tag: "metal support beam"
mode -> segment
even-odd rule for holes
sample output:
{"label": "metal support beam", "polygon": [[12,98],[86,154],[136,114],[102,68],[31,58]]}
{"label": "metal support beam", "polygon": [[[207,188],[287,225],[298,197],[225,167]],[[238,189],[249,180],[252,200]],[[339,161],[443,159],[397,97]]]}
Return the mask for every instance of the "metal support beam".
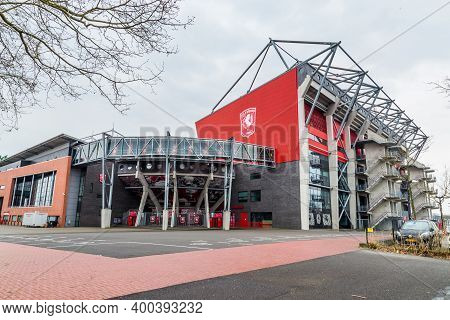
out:
{"label": "metal support beam", "polygon": [[220,205],[224,202],[225,198],[225,197],[223,194],[210,209],[211,214],[212,213],[215,212]]}
{"label": "metal support beam", "polygon": [[225,94],[216,104],[213,108],[211,113],[213,113],[215,110],[219,105],[232,90],[243,77],[254,64],[264,52],[270,45],[270,41],[251,63],[245,70],[238,78],[233,84],[231,87]]}
{"label": "metal support beam", "polygon": [[270,41],[270,42],[276,51],[286,68],[288,71],[289,69],[289,67],[281,54],[277,46],[277,44],[275,44],[272,40],[271,38]]}
{"label": "metal support beam", "polygon": [[205,214],[206,226],[209,230],[210,226],[210,214],[209,201],[208,190],[204,195],[205,209]]}
{"label": "metal support beam", "polygon": [[[143,198],[146,201],[147,197],[149,197],[155,206],[157,213],[161,213],[162,209],[157,198],[149,186],[148,182],[147,181],[142,173],[139,169],[139,165],[138,167],[138,171],[136,171],[135,177],[139,180],[142,185],[143,189],[143,195],[145,192],[146,196],[146,197],[141,197],[141,202]],[[135,227],[139,226],[142,215],[144,208],[142,208],[142,211],[139,216],[139,210],[138,212],[138,216],[136,220]],[[144,202],[144,206],[145,204],[146,202]]]}
{"label": "metal support beam", "polygon": [[201,193],[197,201],[195,209],[197,211],[199,211],[202,203],[204,199],[204,195],[208,192],[208,188],[210,183],[213,179],[213,174],[211,173],[208,177],[205,183],[204,188],[203,188]]}
{"label": "metal support beam", "polygon": [[165,178],[164,199],[164,203],[162,225],[162,230],[167,230],[168,226],[168,212],[170,185],[170,173],[169,175],[170,169],[170,165],[168,152],[166,153],[165,170]]}
{"label": "metal support beam", "polygon": [[[329,61],[325,72],[320,81],[320,84],[309,113],[306,119],[306,126],[308,126],[320,95],[322,89],[329,70],[335,54],[337,46],[333,46],[330,51],[322,62],[321,64],[316,71],[317,72],[322,66],[325,62],[330,56],[330,61]],[[311,77],[312,82],[314,77]]]}
{"label": "metal support beam", "polygon": [[174,161],[173,166],[174,167],[173,172],[173,190],[174,188],[173,195],[172,211],[171,218],[171,227],[172,229],[175,225],[175,222],[177,214],[178,206],[177,208],[178,200],[178,191],[177,184],[176,165],[176,161]]}

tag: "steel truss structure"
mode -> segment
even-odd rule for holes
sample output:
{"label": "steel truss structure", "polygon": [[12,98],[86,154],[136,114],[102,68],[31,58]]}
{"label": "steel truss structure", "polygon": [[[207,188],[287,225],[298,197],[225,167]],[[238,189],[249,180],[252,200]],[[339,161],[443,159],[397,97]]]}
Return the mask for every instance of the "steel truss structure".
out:
{"label": "steel truss structure", "polygon": [[165,136],[155,137],[126,137],[121,135],[117,136],[117,131],[115,136],[111,134],[103,133],[103,137],[77,145],[72,148],[72,165],[77,166],[99,161],[104,158],[107,160],[134,160],[150,158],[163,158],[168,157],[171,159],[197,161],[206,160],[220,162],[227,162],[231,160],[234,162],[264,167],[275,167],[275,148],[228,140],[204,139]]}
{"label": "steel truss structure", "polygon": [[[338,98],[339,104],[334,116],[341,124],[335,139],[340,136],[347,122],[351,122],[351,126],[358,134],[356,142],[360,139],[365,130],[369,128],[383,136],[393,143],[404,146],[409,151],[409,155],[412,159],[416,160],[428,140],[428,136],[415,123],[375,81],[342,46],[340,42],[321,42],[305,41],[275,40],[271,39],[213,108],[213,113],[241,80],[242,81],[245,75],[256,69],[251,79],[247,93],[251,91],[266,59],[268,52],[272,49],[281,61],[287,71],[297,68],[299,76],[299,83],[308,77],[318,85],[312,97],[305,97],[312,105],[306,120],[306,125],[310,122],[313,111],[317,108],[327,109],[319,101],[320,94],[326,90]],[[318,52],[307,58],[299,60],[287,46],[317,46]],[[342,67],[342,60],[348,61],[350,67]],[[341,65],[337,65],[337,60],[341,60]],[[353,112],[356,116],[352,117]]]}
{"label": "steel truss structure", "polygon": [[[175,171],[170,173],[170,167],[175,168],[177,161],[195,161],[211,163],[222,163],[225,169],[224,176],[223,196],[224,212],[228,216],[224,218],[224,228],[229,229],[229,217],[231,205],[231,194],[235,163],[243,163],[248,165],[272,168],[275,167],[275,148],[233,141],[234,139],[227,140],[205,139],[166,136],[158,137],[126,137],[113,130],[82,139],[78,144],[72,146],[72,166],[79,166],[87,165],[91,163],[101,162],[102,168],[101,180],[102,184],[102,209],[111,209],[115,173],[116,167],[114,163],[124,161],[136,161],[136,178],[142,182],[143,194],[137,220],[137,226],[141,219],[147,195],[155,197],[139,168],[139,161],[157,160],[165,162],[164,183],[164,201],[163,214],[163,230],[167,230],[169,203],[170,180],[176,176]],[[206,194],[205,203],[209,200]],[[208,190],[207,184],[204,189]],[[172,225],[174,220],[172,215]],[[106,165],[110,162],[111,166]]]}

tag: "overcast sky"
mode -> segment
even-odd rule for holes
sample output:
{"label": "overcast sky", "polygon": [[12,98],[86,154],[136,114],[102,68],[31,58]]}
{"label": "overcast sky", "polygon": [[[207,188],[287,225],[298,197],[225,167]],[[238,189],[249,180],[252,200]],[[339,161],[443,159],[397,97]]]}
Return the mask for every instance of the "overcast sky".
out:
{"label": "overcast sky", "polygon": [[[174,42],[179,48],[178,55],[167,57],[150,57],[157,63],[164,61],[165,69],[163,80],[154,90],[138,85],[133,86],[140,94],[129,91],[129,101],[134,104],[126,116],[120,114],[98,96],[86,96],[81,100],[70,103],[56,100],[54,109],[36,110],[22,117],[19,130],[12,132],[0,132],[0,154],[10,155],[60,133],[80,137],[109,129],[114,125],[117,130],[128,135],[138,135],[147,127],[155,128],[163,135],[166,126],[174,133],[181,126],[193,126],[195,121],[207,114],[236,78],[263,47],[269,38],[322,41],[342,41],[342,46],[357,60],[365,57],[447,2],[445,1],[343,1],[326,1],[280,0],[276,1],[238,0],[217,1],[185,0],[182,6],[182,16],[195,16],[195,25],[176,33]],[[446,164],[450,169],[450,100],[431,88],[428,82],[441,80],[450,75],[450,4],[406,33],[366,60],[362,64],[397,103],[434,140],[431,147],[420,159],[441,171]],[[155,104],[176,117],[170,116],[156,108]]]}

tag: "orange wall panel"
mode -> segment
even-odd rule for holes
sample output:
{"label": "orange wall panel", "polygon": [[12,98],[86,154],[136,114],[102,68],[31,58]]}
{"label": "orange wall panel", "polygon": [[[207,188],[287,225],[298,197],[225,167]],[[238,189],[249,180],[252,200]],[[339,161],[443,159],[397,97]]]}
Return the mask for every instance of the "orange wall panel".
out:
{"label": "orange wall panel", "polygon": [[[48,213],[49,216],[59,216],[59,226],[64,226],[65,222],[65,214],[71,164],[71,156],[56,159],[14,169],[2,172],[0,172],[0,185],[6,187],[2,190],[0,190],[0,197],[3,197],[3,204],[1,210],[2,215],[8,212],[10,216],[15,215],[22,215],[26,212],[32,212],[36,211],[44,213]],[[54,186],[53,202],[51,207],[17,207],[11,208],[10,206],[13,193],[13,184],[14,178],[35,174],[49,172],[52,171],[56,171]]]}

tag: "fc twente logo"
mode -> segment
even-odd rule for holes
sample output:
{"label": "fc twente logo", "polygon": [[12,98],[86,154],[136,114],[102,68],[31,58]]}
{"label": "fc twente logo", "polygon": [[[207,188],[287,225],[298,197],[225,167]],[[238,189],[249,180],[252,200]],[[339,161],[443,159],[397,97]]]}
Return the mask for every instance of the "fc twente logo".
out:
{"label": "fc twente logo", "polygon": [[249,137],[255,133],[256,119],[256,108],[252,107],[245,110],[240,113],[241,132],[241,136],[244,137],[248,138]]}

